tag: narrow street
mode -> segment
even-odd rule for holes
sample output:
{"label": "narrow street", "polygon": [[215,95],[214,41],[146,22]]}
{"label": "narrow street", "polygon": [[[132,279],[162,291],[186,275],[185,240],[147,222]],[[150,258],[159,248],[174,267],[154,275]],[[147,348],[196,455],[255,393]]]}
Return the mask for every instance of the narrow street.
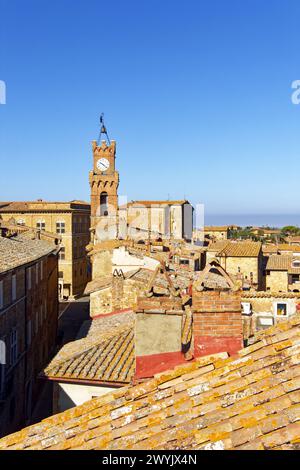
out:
{"label": "narrow street", "polygon": [[[58,330],[57,346],[59,349],[65,344],[75,339],[83,322],[89,319],[89,296],[83,297],[71,302],[66,302],[60,305],[59,311]],[[52,414],[52,383],[49,381],[44,381],[42,388],[31,417],[31,424],[41,421]]]}
{"label": "narrow street", "polygon": [[89,319],[89,297],[85,296],[71,302],[65,303],[65,308],[61,311],[60,307],[60,314],[58,324],[58,342],[60,347],[64,344],[74,340],[83,322]]}

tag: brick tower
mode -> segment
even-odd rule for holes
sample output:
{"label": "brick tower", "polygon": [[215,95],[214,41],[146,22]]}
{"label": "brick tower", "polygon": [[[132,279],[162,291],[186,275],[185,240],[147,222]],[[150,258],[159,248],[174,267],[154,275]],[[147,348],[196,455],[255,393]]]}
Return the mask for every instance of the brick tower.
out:
{"label": "brick tower", "polygon": [[[107,140],[102,140],[100,145],[97,141],[92,141],[93,159],[93,169],[89,174],[89,180],[91,191],[91,218],[92,238],[95,243],[98,241],[116,238],[117,234],[117,220],[119,173],[115,170],[116,145],[115,141],[109,141],[107,136]],[[100,138],[102,133],[107,134],[103,124],[100,133]]]}

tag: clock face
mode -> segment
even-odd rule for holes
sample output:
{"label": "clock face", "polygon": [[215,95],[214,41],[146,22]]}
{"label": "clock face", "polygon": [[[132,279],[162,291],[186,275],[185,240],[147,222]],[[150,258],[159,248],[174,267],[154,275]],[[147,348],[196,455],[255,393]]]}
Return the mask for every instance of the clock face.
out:
{"label": "clock face", "polygon": [[102,158],[98,160],[96,165],[99,170],[101,171],[105,171],[109,168],[110,164],[108,160],[106,158]]}

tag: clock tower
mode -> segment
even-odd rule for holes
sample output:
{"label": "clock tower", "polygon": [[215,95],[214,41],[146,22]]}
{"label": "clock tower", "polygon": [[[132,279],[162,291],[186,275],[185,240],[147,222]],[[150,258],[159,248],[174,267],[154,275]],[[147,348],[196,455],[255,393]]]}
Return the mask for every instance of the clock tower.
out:
{"label": "clock tower", "polygon": [[[93,161],[93,169],[89,174],[89,180],[91,191],[91,227],[95,242],[110,238],[116,238],[117,234],[118,189],[119,181],[119,173],[115,170],[116,145],[115,141],[109,141],[105,127],[102,125],[98,142],[92,141]],[[108,140],[102,140],[100,145],[100,139],[103,132],[106,136]]]}

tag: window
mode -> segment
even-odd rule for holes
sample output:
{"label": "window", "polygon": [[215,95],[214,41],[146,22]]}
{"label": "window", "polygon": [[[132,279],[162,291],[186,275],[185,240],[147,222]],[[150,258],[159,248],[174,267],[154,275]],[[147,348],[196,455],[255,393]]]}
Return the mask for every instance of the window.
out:
{"label": "window", "polygon": [[283,303],[278,303],[276,307],[276,315],[279,316],[287,316],[287,304]]}
{"label": "window", "polygon": [[11,282],[12,280],[12,301],[15,301],[17,297],[16,282],[16,274],[13,274],[12,277]]}
{"label": "window", "polygon": [[58,259],[61,260],[65,260],[65,247],[61,246],[59,253]]}
{"label": "window", "polygon": [[298,274],[292,274],[291,279],[292,283],[298,283],[300,279],[300,275]]}
{"label": "window", "polygon": [[2,309],[4,304],[3,289],[3,281],[0,281],[0,309]]}
{"label": "window", "polygon": [[45,222],[44,220],[40,220],[36,222],[36,228],[41,231],[45,231]]}
{"label": "window", "polygon": [[31,289],[31,268],[30,266],[27,270],[27,288],[30,289]]}
{"label": "window", "polygon": [[293,260],[292,263],[292,267],[297,268],[299,268],[300,266],[300,260]]}
{"label": "window", "polygon": [[17,225],[22,226],[26,225],[25,224],[25,220],[23,219],[18,219],[17,221]]}
{"label": "window", "polygon": [[15,328],[11,331],[10,336],[10,364],[13,365],[16,363],[18,356],[18,333],[16,328]]}
{"label": "window", "polygon": [[181,265],[189,265],[189,260],[181,259],[180,262]]}
{"label": "window", "polygon": [[65,222],[63,221],[60,221],[56,222],[56,233],[65,233]]}
{"label": "window", "polygon": [[108,196],[107,192],[102,192],[100,195],[100,216],[107,216],[108,214]]}
{"label": "window", "polygon": [[58,274],[58,278],[63,279],[63,271],[59,271]]}

